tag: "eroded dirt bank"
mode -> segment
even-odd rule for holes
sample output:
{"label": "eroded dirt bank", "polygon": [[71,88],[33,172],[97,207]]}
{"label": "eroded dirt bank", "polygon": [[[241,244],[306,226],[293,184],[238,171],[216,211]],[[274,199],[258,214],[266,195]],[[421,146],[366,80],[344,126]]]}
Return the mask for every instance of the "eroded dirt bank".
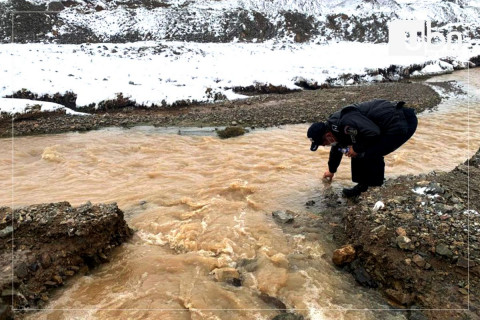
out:
{"label": "eroded dirt bank", "polygon": [[[343,268],[352,273],[358,282],[365,286],[379,288],[393,307],[409,309],[406,313],[410,319],[476,319],[480,317],[480,288],[479,284],[480,266],[479,240],[480,236],[480,200],[478,196],[480,189],[480,149],[473,157],[450,172],[442,173],[432,173],[416,176],[402,176],[396,179],[390,179],[382,187],[370,189],[355,201],[347,203],[343,208],[338,206],[338,192],[326,193],[326,202],[334,207],[320,213],[324,225],[334,225],[333,235],[338,245],[350,244],[356,251],[353,262],[344,264]],[[379,210],[374,209],[376,202],[381,200],[385,206]],[[416,309],[433,309],[429,310],[416,311]]]}
{"label": "eroded dirt bank", "polygon": [[[243,100],[229,101],[213,104],[161,109],[146,109],[125,107],[106,112],[102,111],[89,116],[72,116],[56,113],[48,115],[38,114],[24,115],[14,121],[14,136],[91,130],[111,126],[123,126],[127,127],[142,124],[158,126],[227,126],[233,124],[249,127],[268,127],[287,124],[315,122],[325,118],[332,113],[345,105],[377,98],[384,99],[405,101],[419,112],[436,106],[441,100],[438,94],[430,86],[415,82],[401,82],[397,83],[385,83],[308,91],[297,92],[286,94],[273,94],[257,96]],[[12,119],[0,119],[0,137],[10,137],[12,133]]]}
{"label": "eroded dirt bank", "polygon": [[0,290],[2,297],[0,304],[0,319],[12,319],[11,306],[17,309],[40,308],[45,305],[49,298],[49,294],[62,285],[66,281],[77,274],[84,274],[97,265],[108,261],[108,257],[113,248],[119,245],[129,238],[132,233],[124,220],[123,213],[115,204],[102,204],[94,205],[87,203],[78,207],[73,207],[67,202],[34,205],[13,210],[8,207],[0,207]]}

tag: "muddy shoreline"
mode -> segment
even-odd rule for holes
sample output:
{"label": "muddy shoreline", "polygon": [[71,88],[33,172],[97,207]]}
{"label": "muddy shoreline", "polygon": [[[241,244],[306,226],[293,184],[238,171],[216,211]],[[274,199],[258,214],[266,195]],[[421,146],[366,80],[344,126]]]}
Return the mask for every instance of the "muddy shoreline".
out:
{"label": "muddy shoreline", "polygon": [[[115,204],[103,204],[93,205],[89,202],[77,207],[72,207],[67,201],[58,203],[42,204],[19,208],[0,207],[0,268],[1,272],[0,281],[0,319],[11,319],[22,316],[24,310],[43,308],[49,302],[49,297],[56,289],[61,287],[75,276],[88,274],[90,270],[101,264],[109,261],[109,256],[115,248],[131,237],[133,232],[125,222],[123,213]],[[11,307],[15,309],[13,313]]]}

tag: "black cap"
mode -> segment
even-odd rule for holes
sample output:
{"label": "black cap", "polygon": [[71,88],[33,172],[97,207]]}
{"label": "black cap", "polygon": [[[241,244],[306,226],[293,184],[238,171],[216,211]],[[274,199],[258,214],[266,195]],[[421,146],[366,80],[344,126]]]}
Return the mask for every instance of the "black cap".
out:
{"label": "black cap", "polygon": [[322,145],[323,141],[323,137],[324,135],[327,131],[327,126],[326,124],[322,122],[317,122],[319,123],[315,123],[310,126],[307,132],[307,137],[311,139],[312,143],[310,149],[311,151],[315,151],[317,150],[319,145]]}

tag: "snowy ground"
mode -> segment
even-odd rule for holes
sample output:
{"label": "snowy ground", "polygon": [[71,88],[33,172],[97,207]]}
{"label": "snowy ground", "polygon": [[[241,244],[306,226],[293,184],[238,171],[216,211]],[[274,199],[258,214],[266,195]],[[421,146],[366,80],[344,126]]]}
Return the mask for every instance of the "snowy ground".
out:
{"label": "snowy ground", "polygon": [[[83,106],[114,98],[118,92],[145,106],[168,104],[181,100],[212,101],[214,93],[223,93],[230,99],[242,98],[228,89],[237,86],[247,86],[257,83],[264,84],[283,85],[289,88],[297,88],[294,83],[303,78],[309,82],[321,84],[329,78],[335,78],[345,74],[356,74],[361,76],[363,81],[382,81],[382,75],[374,77],[367,74],[373,69],[385,68],[393,64],[405,66],[430,62],[419,74],[431,74],[453,70],[453,66],[438,60],[439,56],[422,56],[412,57],[390,56],[387,44],[376,44],[343,42],[326,45],[297,44],[245,43],[205,44],[176,42],[139,42],[126,44],[57,45],[35,44],[0,44],[0,73],[4,81],[0,84],[0,98],[24,88],[40,95],[73,91],[78,95],[77,106]],[[470,57],[480,55],[480,40],[472,45],[464,45],[463,50],[455,50],[455,60],[467,62]],[[0,112],[12,109],[0,100]],[[342,84],[355,84],[354,80],[347,77]]]}

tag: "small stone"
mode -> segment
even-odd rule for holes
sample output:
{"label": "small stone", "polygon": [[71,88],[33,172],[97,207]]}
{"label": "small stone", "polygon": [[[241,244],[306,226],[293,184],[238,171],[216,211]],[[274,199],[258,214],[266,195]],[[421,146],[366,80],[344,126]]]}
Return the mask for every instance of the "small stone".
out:
{"label": "small stone", "polygon": [[45,252],[41,255],[40,259],[40,263],[43,268],[48,268],[51,264],[51,258],[49,254]]}
{"label": "small stone", "polygon": [[13,228],[11,225],[1,230],[0,231],[0,238],[4,238],[12,234],[14,229]]}
{"label": "small stone", "polygon": [[305,205],[307,206],[311,206],[315,205],[315,201],[314,200],[311,200],[307,201]]}
{"label": "small stone", "polygon": [[459,257],[457,263],[455,264],[459,267],[467,269],[469,266],[470,264],[470,267],[474,267],[475,266],[475,262],[467,259],[463,257]]}
{"label": "small stone", "polygon": [[28,268],[26,263],[20,263],[15,269],[15,274],[18,278],[22,279],[28,276],[29,272],[28,273]]}
{"label": "small stone", "polygon": [[412,260],[413,259],[407,258],[406,257],[405,262],[408,266],[409,265],[411,264]]}
{"label": "small stone", "polygon": [[68,270],[63,273],[67,276],[72,276],[76,273],[74,271]]}
{"label": "small stone", "polygon": [[371,230],[371,233],[378,234],[384,232],[386,230],[386,226],[385,225],[381,225],[376,227]]}
{"label": "small stone", "polygon": [[399,236],[396,238],[396,242],[399,248],[404,249],[410,249],[410,247],[411,239],[405,236]]}
{"label": "small stone", "polygon": [[353,261],[355,257],[356,252],[352,245],[345,245],[338,249],[337,249],[333,252],[332,261],[335,265],[340,266],[346,264],[344,263],[349,263]]}
{"label": "small stone", "polygon": [[468,290],[467,290],[464,288],[459,288],[458,291],[464,295],[468,295]]}
{"label": "small stone", "polygon": [[396,230],[397,237],[398,236],[406,236],[407,233],[406,232],[404,228],[402,227],[398,227]]}
{"label": "small stone", "polygon": [[405,293],[401,291],[392,289],[386,289],[385,292],[388,297],[394,301],[402,305],[408,305],[412,303],[413,301],[413,295],[411,294]]}
{"label": "small stone", "polygon": [[62,277],[58,275],[54,275],[52,278],[56,283],[61,284],[63,283],[63,281]]}
{"label": "small stone", "polygon": [[284,211],[282,210],[278,210],[280,211],[276,211],[272,212],[272,215],[275,220],[280,223],[285,224],[293,222],[294,218],[294,212],[293,212],[289,210]]}
{"label": "small stone", "polygon": [[430,270],[432,268],[431,264],[430,264],[427,262],[424,267],[425,270]]}
{"label": "small stone", "polygon": [[425,266],[426,262],[420,255],[417,254],[413,256],[412,260],[418,267],[423,268]]}
{"label": "small stone", "polygon": [[449,200],[454,204],[456,204],[460,202],[460,199],[455,197],[453,197]]}
{"label": "small stone", "polygon": [[449,257],[453,256],[453,252],[450,250],[446,244],[440,243],[442,244],[438,244],[435,249],[436,253],[440,255]]}

